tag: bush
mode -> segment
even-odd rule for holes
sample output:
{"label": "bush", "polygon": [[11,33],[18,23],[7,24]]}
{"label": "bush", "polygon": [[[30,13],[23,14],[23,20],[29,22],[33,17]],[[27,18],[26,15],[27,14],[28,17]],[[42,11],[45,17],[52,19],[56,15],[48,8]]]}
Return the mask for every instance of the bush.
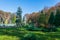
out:
{"label": "bush", "polygon": [[25,28],[30,31],[33,31],[34,27],[34,26],[30,24],[31,25],[26,25]]}
{"label": "bush", "polygon": [[48,37],[44,35],[44,37],[41,33],[40,35],[32,33],[28,33],[30,34],[25,34],[22,38],[22,40],[48,40]]}
{"label": "bush", "polygon": [[27,24],[23,26],[25,27],[23,28],[28,28],[30,26]]}
{"label": "bush", "polygon": [[58,30],[55,28],[43,28],[42,31],[47,32],[54,32]]}
{"label": "bush", "polygon": [[37,40],[36,37],[37,39],[36,35],[32,34],[26,34],[23,38],[22,36],[22,40]]}

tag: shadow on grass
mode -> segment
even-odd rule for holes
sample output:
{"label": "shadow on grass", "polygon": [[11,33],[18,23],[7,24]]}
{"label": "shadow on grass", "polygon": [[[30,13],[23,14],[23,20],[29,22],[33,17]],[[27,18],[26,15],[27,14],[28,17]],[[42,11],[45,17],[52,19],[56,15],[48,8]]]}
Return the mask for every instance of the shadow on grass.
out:
{"label": "shadow on grass", "polygon": [[0,35],[6,35],[11,36],[15,36],[19,38],[23,38],[21,37],[25,34],[21,32],[16,28],[0,28]]}
{"label": "shadow on grass", "polygon": [[[0,35],[8,35],[8,36],[15,36],[19,38],[21,38],[19,40],[23,39],[23,40],[27,40],[31,38],[34,37],[34,38],[37,38],[35,40],[55,40],[55,38],[60,39],[60,33],[50,33],[50,34],[49,33],[46,33],[46,34],[38,34],[38,33],[34,33],[31,31],[31,32],[24,32],[24,31],[20,31],[18,28],[0,28]],[[36,37],[35,37],[36,34]],[[31,37],[30,36],[31,35]],[[32,35],[34,35],[32,36]],[[31,39],[31,40],[33,40]],[[31,33],[31,34],[30,34]],[[29,34],[29,35],[28,35]],[[59,34],[59,35],[58,35]],[[27,36],[26,35],[27,35]],[[24,39],[23,38],[24,38]]]}

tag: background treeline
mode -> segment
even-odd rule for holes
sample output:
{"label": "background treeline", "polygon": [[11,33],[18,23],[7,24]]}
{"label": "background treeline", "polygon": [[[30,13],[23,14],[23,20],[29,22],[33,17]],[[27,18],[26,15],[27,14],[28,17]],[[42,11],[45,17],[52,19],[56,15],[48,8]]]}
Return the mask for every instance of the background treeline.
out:
{"label": "background treeline", "polygon": [[46,28],[50,30],[50,31],[55,30],[57,30],[55,28],[60,26],[60,3],[56,4],[55,6],[51,7],[50,8],[46,7],[42,10],[38,12],[34,12],[30,14],[26,14],[23,19],[24,19],[24,23],[27,24],[25,25],[31,27],[42,28],[40,27],[45,28]]}
{"label": "background treeline", "polygon": [[[56,31],[56,28],[60,26],[60,3],[56,4],[55,6],[51,7],[50,8],[46,7],[42,10],[38,12],[34,12],[29,14],[29,13],[24,15],[22,19],[22,10],[19,6],[16,13],[7,12],[1,11],[0,12],[0,23],[7,24],[13,24],[11,23],[15,24],[16,22],[16,26],[19,27],[25,27],[29,30],[35,30],[35,27],[38,31],[39,30],[45,31],[44,30],[47,29],[46,31]],[[41,29],[38,29],[39,28]]]}
{"label": "background treeline", "polygon": [[9,12],[5,12],[1,10],[0,11],[0,24],[14,24],[16,20],[16,14]]}

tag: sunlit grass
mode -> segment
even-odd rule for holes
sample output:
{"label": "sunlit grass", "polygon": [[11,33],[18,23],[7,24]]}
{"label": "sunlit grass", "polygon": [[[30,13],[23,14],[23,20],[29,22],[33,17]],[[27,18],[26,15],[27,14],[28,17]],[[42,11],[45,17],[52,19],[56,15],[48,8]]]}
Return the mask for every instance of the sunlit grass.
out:
{"label": "sunlit grass", "polygon": [[4,35],[0,35],[0,40],[19,40],[19,38],[15,36],[10,36]]}

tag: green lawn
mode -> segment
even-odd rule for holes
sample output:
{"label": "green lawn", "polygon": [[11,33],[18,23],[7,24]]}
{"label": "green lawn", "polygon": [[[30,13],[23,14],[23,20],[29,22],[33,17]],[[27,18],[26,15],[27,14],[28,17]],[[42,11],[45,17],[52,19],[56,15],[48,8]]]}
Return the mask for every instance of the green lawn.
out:
{"label": "green lawn", "polygon": [[19,40],[19,38],[15,36],[11,36],[5,35],[0,35],[0,40]]}
{"label": "green lawn", "polygon": [[0,28],[0,40],[21,40],[26,37],[29,36],[31,35],[29,34],[31,34],[35,35],[37,40],[60,40],[60,32],[47,32],[35,31],[28,31],[24,28]]}

